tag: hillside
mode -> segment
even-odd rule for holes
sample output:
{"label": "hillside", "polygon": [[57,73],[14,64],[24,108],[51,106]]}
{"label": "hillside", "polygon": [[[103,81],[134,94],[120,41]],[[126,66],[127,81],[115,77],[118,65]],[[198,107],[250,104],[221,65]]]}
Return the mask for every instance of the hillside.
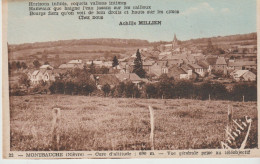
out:
{"label": "hillside", "polygon": [[37,59],[43,62],[47,61],[52,62],[57,61],[53,65],[58,65],[67,61],[71,59],[89,59],[87,60],[102,59],[111,60],[115,55],[119,57],[123,57],[131,55],[136,52],[136,50],[142,46],[146,47],[149,46],[149,42],[145,40],[129,39],[110,39],[102,38],[98,39],[92,39],[70,40],[65,40],[50,42],[29,43],[17,45],[8,45],[9,55],[9,61],[19,60],[20,61],[24,61],[31,64],[33,60]]}
{"label": "hillside", "polygon": [[[137,49],[145,47],[147,48],[157,46],[161,44],[167,44],[172,42],[159,41],[161,42],[148,42],[147,40],[131,39],[102,38],[97,39],[91,39],[69,40],[64,40],[49,42],[28,43],[16,45],[9,45],[9,60],[11,61],[15,60],[24,61],[30,63],[35,59],[39,59],[43,61],[52,61],[58,59],[59,64],[68,60],[73,59],[86,59],[90,60],[99,59],[111,60],[115,55],[121,58],[131,55],[136,52]],[[233,46],[244,45],[256,45],[257,41],[257,33],[250,33],[248,34],[241,34],[225,36],[219,36],[207,38],[189,39],[191,40],[181,41],[182,46],[188,47],[192,46],[196,46],[199,48],[205,48],[210,38],[212,42],[212,44],[224,49],[229,48]]]}
{"label": "hillside", "polygon": [[[192,46],[197,45],[195,46],[205,47],[207,44],[210,38],[213,44],[223,48],[229,48],[230,46],[243,45],[256,45],[257,43],[257,34],[255,31],[254,33],[244,34],[240,34],[224,36],[219,36],[204,38],[200,38],[187,40],[181,41],[183,47],[184,46]],[[171,40],[170,42],[162,41],[158,41],[160,42],[153,42],[150,44],[154,45],[167,44],[171,44]]]}
{"label": "hillside", "polygon": [[212,43],[219,46],[220,47],[227,48],[228,46],[245,45],[256,45],[257,43],[257,33],[252,33],[248,34],[241,34],[225,36],[221,36],[206,38],[190,39],[192,40],[182,41],[183,46],[184,45],[190,45],[194,44],[202,46],[202,47],[207,45],[209,39],[211,39]]}

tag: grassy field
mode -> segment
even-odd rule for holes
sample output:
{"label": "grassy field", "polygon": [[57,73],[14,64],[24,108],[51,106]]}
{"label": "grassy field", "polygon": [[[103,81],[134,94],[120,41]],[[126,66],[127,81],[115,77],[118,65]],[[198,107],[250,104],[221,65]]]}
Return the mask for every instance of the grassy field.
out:
{"label": "grassy field", "polygon": [[224,140],[225,134],[224,130],[227,124],[227,112],[228,104],[234,107],[234,118],[239,118],[247,115],[253,119],[252,128],[246,147],[257,148],[257,102],[251,102],[208,101],[179,99],[170,100],[144,99],[108,98],[77,96],[55,95],[29,95],[31,96],[10,97],[11,133],[11,151],[38,150],[52,150],[51,141],[51,133],[52,107],[61,107],[60,143],[59,150],[146,150],[151,148],[149,139],[150,133],[150,122],[148,104],[154,108],[155,118],[155,125],[154,146],[156,150],[181,149],[191,149],[220,148],[220,141]]}

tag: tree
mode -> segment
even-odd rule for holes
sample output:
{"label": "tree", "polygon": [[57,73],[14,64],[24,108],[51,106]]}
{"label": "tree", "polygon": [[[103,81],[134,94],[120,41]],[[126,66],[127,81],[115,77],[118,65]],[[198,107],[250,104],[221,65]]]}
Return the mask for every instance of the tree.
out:
{"label": "tree", "polygon": [[28,67],[25,62],[22,62],[21,64],[21,68],[25,69],[29,68]]}
{"label": "tree", "polygon": [[89,68],[89,72],[92,74],[95,74],[96,72],[95,66],[93,60]]}
{"label": "tree", "polygon": [[213,96],[212,95],[212,86],[210,82],[208,81],[203,83],[199,86],[198,91],[199,89],[198,95],[200,99],[205,100],[209,98],[209,95]]}
{"label": "tree", "polygon": [[142,62],[141,55],[139,51],[139,48],[136,53],[136,57],[134,61],[134,67],[133,72],[137,74],[140,78],[144,78],[146,74],[145,70],[143,68]]}
{"label": "tree", "polygon": [[157,94],[157,89],[155,85],[151,84],[147,84],[145,88],[145,93],[146,91],[147,98],[156,98]]}
{"label": "tree", "polygon": [[14,60],[11,64],[11,68],[12,70],[16,70],[17,68],[16,62]]}
{"label": "tree", "polygon": [[167,98],[171,98],[173,97],[173,93],[174,83],[173,78],[168,77],[166,74],[163,74],[159,77],[158,90],[159,95],[163,98],[161,99]]}
{"label": "tree", "polygon": [[21,64],[18,60],[18,62],[16,62],[16,67],[18,70],[21,69]]}
{"label": "tree", "polygon": [[125,93],[126,97],[134,97],[134,84],[132,82],[128,81],[125,85]]}
{"label": "tree", "polygon": [[33,64],[35,68],[39,68],[41,64],[40,63],[38,60],[34,60],[33,63]]}
{"label": "tree", "polygon": [[99,69],[99,73],[102,74],[108,74],[109,72],[109,68],[108,68],[104,66],[103,66]]}
{"label": "tree", "polygon": [[107,97],[109,93],[111,90],[111,89],[110,85],[106,83],[106,84],[102,86],[102,91],[104,92],[105,96],[106,97]]}
{"label": "tree", "polygon": [[257,99],[257,87],[256,83],[239,83],[235,85],[234,85],[232,89],[232,96],[231,96],[233,100],[237,101],[241,101],[243,100],[243,96],[244,96],[244,100],[247,101],[256,101]]}
{"label": "tree", "polygon": [[113,60],[112,67],[116,67],[118,64],[119,66],[119,64],[118,60],[116,56],[114,56]]}
{"label": "tree", "polygon": [[121,82],[120,82],[118,86],[117,84],[115,91],[116,91],[115,96],[118,97],[122,97],[124,95],[125,89],[125,83]]}
{"label": "tree", "polygon": [[193,93],[193,83],[190,81],[184,80],[180,80],[182,81],[177,82],[177,85],[176,83],[174,90],[175,88],[175,94],[177,97],[186,98],[191,98],[191,97]]}
{"label": "tree", "polygon": [[26,76],[28,75],[24,73],[20,75],[19,79],[19,83],[22,85],[26,86],[27,90],[30,86],[30,80],[28,76]]}

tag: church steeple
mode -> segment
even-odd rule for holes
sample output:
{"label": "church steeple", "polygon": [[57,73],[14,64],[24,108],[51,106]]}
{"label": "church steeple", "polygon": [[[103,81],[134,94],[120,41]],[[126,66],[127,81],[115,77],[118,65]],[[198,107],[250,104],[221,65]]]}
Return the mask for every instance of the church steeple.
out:
{"label": "church steeple", "polygon": [[174,42],[177,42],[177,38],[175,33],[174,36]]}
{"label": "church steeple", "polygon": [[172,46],[173,50],[178,44],[178,41],[175,33],[174,32],[174,37],[172,42]]}

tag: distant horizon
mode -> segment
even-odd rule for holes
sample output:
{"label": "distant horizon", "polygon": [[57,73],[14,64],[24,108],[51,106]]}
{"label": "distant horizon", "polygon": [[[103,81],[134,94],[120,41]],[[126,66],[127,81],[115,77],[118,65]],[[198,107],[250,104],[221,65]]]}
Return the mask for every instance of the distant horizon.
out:
{"label": "distant horizon", "polygon": [[[56,42],[62,41],[79,40],[83,40],[100,39],[115,39],[132,40],[139,40],[148,41],[149,43],[160,42],[170,42],[173,40],[162,40],[154,41],[150,41],[147,39],[131,38],[105,38],[102,37],[98,38],[85,38],[75,39],[58,40],[37,42],[30,42],[15,44],[10,44],[8,41],[8,45],[15,46],[26,44],[35,44],[39,43]],[[176,35],[177,39],[181,41],[186,41],[200,39],[214,38],[219,37],[224,37],[238,35],[243,35],[255,33],[257,34],[257,32],[250,32],[248,33],[233,34],[227,35],[221,35],[208,37],[192,38],[185,40],[181,40],[179,39],[177,33]]]}

